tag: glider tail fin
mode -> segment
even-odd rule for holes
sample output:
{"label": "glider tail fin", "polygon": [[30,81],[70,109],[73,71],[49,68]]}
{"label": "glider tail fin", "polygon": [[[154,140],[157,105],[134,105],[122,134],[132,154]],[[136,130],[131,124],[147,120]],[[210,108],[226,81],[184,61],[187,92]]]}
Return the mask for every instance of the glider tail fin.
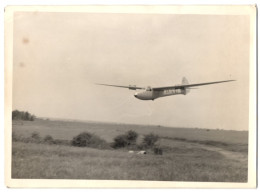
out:
{"label": "glider tail fin", "polygon": [[[188,85],[189,83],[186,77],[183,77],[182,80],[182,85]],[[184,90],[185,94],[184,92],[185,95],[190,92],[190,89],[188,88],[184,88]]]}
{"label": "glider tail fin", "polygon": [[186,77],[183,77],[182,81],[182,85],[186,85],[189,84],[189,83]]}

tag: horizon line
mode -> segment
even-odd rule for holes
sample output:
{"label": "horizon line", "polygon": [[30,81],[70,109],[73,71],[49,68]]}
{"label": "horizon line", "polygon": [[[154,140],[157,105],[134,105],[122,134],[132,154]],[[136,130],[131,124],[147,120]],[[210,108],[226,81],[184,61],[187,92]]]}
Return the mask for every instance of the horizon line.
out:
{"label": "horizon line", "polygon": [[170,126],[158,124],[146,124],[128,123],[119,122],[109,121],[104,121],[100,120],[98,121],[92,120],[74,119],[67,118],[51,117],[43,117],[37,116],[36,119],[49,120],[57,120],[71,122],[75,121],[78,122],[100,123],[111,124],[116,124],[129,125],[146,126],[160,127],[171,128],[176,128],[193,129],[198,129],[211,130],[215,130],[234,131],[249,131],[247,130],[238,130],[230,129],[212,128],[208,128],[192,127],[188,127],[182,126],[184,127]]}

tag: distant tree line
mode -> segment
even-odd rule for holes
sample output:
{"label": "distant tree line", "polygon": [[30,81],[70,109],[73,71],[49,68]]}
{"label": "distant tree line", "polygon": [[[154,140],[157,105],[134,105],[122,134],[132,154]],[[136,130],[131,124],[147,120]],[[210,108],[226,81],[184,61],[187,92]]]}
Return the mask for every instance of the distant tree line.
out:
{"label": "distant tree line", "polygon": [[35,115],[31,114],[30,113],[26,111],[27,112],[17,110],[13,110],[15,111],[12,111],[12,120],[21,120],[30,121],[34,121],[36,117]]}

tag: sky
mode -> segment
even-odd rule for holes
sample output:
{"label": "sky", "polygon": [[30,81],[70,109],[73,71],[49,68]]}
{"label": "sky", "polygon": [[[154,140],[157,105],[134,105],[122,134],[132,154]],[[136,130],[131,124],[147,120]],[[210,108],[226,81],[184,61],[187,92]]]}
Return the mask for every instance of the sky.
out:
{"label": "sky", "polygon": [[[13,63],[13,109],[28,111],[40,117],[62,118],[122,123],[129,123],[151,125],[161,125],[173,127],[192,127],[214,129],[239,130],[248,130],[249,96],[249,17],[245,15],[222,15],[156,14],[128,14],[94,13],[16,12],[14,16]],[[133,95],[136,91],[118,88],[99,86],[94,83],[102,83],[124,85],[150,86],[155,87],[179,84],[184,76],[192,83],[197,83],[235,79],[236,81],[227,83],[203,86],[192,90],[186,95],[179,95],[161,98],[154,101],[144,101],[136,99]]]}

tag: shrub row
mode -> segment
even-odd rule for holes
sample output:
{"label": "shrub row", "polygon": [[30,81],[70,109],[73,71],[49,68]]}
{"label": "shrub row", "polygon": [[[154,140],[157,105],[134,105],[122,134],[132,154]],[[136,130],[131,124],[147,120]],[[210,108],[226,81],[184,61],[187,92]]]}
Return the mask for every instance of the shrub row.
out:
{"label": "shrub row", "polygon": [[18,135],[13,132],[12,135],[12,139],[13,141],[17,141],[27,143],[38,143],[49,144],[66,145],[70,145],[70,141],[66,140],[57,139],[53,139],[52,136],[48,135],[47,134],[44,138],[40,137],[39,133],[35,132],[34,132],[29,136],[31,137],[24,137],[20,135]]}
{"label": "shrub row", "polygon": [[144,136],[141,144],[137,145],[136,140],[137,142],[138,134],[134,131],[130,130],[124,134],[119,135],[115,137],[113,142],[112,143],[108,143],[103,139],[96,135],[88,132],[83,132],[76,136],[70,141],[69,140],[65,140],[53,139],[52,136],[48,135],[42,138],[39,134],[38,132],[34,132],[29,136],[31,137],[23,137],[20,135],[15,134],[15,132],[12,133],[12,137],[13,141],[18,141],[28,143],[42,143],[47,144],[66,145],[70,145],[78,147],[89,147],[101,149],[106,149],[113,148],[115,149],[128,147],[126,148],[131,149],[145,150],[149,149],[153,150],[155,154],[162,154],[162,149],[156,145],[157,140],[158,142],[159,137],[158,135],[150,134]]}

